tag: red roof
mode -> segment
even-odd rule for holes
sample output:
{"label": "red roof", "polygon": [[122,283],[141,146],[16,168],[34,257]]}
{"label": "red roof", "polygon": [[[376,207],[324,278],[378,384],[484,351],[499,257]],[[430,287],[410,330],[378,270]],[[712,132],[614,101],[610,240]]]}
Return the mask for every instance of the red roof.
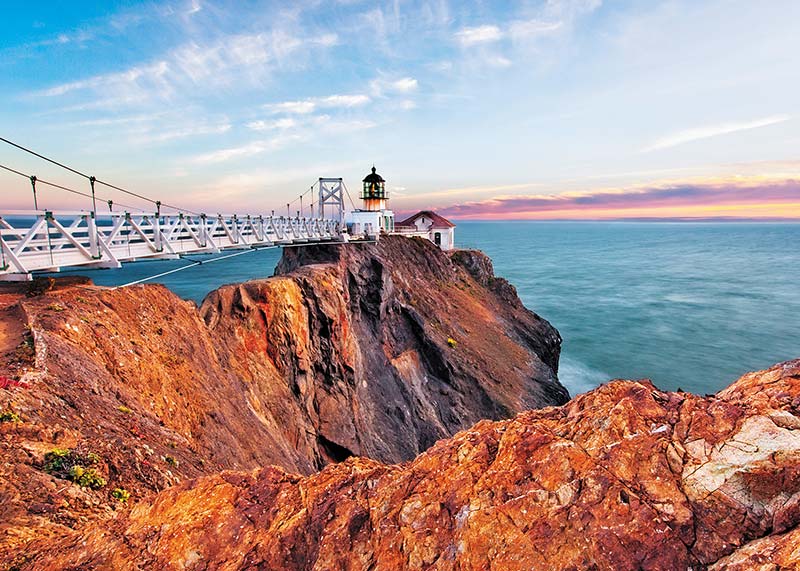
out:
{"label": "red roof", "polygon": [[416,219],[424,216],[432,219],[432,228],[452,228],[456,225],[445,218],[431,211],[421,211],[396,224],[396,226],[413,226]]}

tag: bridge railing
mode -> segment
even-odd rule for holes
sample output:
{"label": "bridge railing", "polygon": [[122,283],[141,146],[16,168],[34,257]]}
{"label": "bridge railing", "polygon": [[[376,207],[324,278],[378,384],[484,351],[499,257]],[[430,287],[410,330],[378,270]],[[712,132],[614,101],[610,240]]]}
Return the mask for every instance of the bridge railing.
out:
{"label": "bridge railing", "polygon": [[81,211],[8,211],[0,214],[0,276],[14,274],[28,274],[33,271],[54,270],[65,266],[119,267],[122,262],[146,258],[173,258],[185,253],[210,253],[227,249],[341,240],[344,231],[339,222],[333,219],[272,216],[231,215],[157,214],[122,212],[96,213]]}

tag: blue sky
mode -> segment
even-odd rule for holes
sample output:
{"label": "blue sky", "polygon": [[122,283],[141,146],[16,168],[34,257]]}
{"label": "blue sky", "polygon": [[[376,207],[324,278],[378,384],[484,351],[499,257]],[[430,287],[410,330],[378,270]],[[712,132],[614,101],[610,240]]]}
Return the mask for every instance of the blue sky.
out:
{"label": "blue sky", "polygon": [[[540,217],[542,210],[563,217],[609,217],[623,210],[642,217],[654,209],[664,215],[746,216],[800,216],[800,133],[800,33],[800,2],[702,1],[640,2],[557,0],[532,2],[362,1],[269,3],[183,0],[174,2],[47,2],[6,4],[0,28],[0,119],[4,136],[109,181],[192,208],[210,211],[269,211],[296,196],[320,176],[343,176],[354,194],[373,161],[388,181],[394,207],[400,211],[431,206],[462,217]],[[6,146],[0,149],[0,163],[80,189],[86,182]],[[28,207],[29,197],[24,179],[0,173],[4,207]],[[47,207],[86,206],[55,191],[43,191]],[[692,200],[673,202],[660,211],[665,188]],[[619,194],[637,198],[621,208]],[[732,201],[744,187],[748,202]],[[557,207],[542,209],[542,200],[556,201]],[[752,203],[763,187],[764,201]],[[602,196],[618,197],[606,205]]]}

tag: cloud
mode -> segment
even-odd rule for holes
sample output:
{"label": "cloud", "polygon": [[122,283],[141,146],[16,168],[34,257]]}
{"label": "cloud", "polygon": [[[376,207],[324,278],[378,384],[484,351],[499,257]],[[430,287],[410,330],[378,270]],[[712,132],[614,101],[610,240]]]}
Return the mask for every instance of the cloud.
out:
{"label": "cloud", "polygon": [[477,44],[483,44],[498,41],[503,38],[503,33],[498,26],[492,25],[483,25],[475,27],[466,27],[456,32],[455,37],[458,42],[463,46],[471,46]]}
{"label": "cloud", "polygon": [[259,132],[277,131],[276,135],[269,139],[254,141],[238,146],[221,149],[197,155],[188,160],[195,164],[216,164],[238,159],[250,157],[282,149],[288,146],[309,141],[321,135],[343,134],[367,130],[376,127],[379,123],[364,119],[342,119],[324,114],[320,115],[302,115],[282,118],[272,121],[254,121],[246,125],[250,129]]}
{"label": "cloud", "polygon": [[792,118],[788,115],[777,115],[746,122],[727,123],[705,126],[681,131],[662,137],[643,149],[642,152],[650,152],[664,149],[699,140],[727,134],[759,128],[785,122]]}
{"label": "cloud", "polygon": [[197,13],[201,11],[203,7],[199,0],[191,0],[189,7],[190,8],[186,11],[186,15],[192,15]]}
{"label": "cloud", "polygon": [[457,204],[439,209],[443,214],[466,218],[489,219],[606,218],[681,216],[717,216],[735,213],[744,216],[777,216],[800,217],[800,178],[780,181],[739,181],[735,180],[703,183],[683,183],[622,189],[606,189],[581,193],[525,195],[507,196]]}
{"label": "cloud", "polygon": [[196,125],[167,129],[160,128],[150,133],[146,133],[136,138],[138,143],[152,143],[165,142],[177,139],[209,135],[224,134],[231,130],[232,126],[229,122],[220,124]]}
{"label": "cloud", "polygon": [[388,87],[392,90],[397,92],[406,93],[414,91],[418,88],[418,82],[416,79],[409,77],[405,77],[390,83]]}
{"label": "cloud", "polygon": [[312,52],[308,48],[325,49],[336,43],[335,33],[322,36],[299,36],[289,28],[275,28],[270,31],[254,34],[234,34],[222,36],[213,41],[205,42],[189,41],[151,62],[137,65],[123,71],[98,75],[53,86],[33,93],[42,97],[57,97],[81,93],[95,99],[82,108],[123,106],[133,104],[169,100],[187,93],[197,95],[206,92],[218,92],[220,88],[235,88],[240,91],[244,86],[259,86],[278,69],[285,70],[302,65]]}
{"label": "cloud", "polygon": [[511,60],[503,56],[495,55],[487,55],[482,58],[481,62],[490,67],[503,68],[510,67],[512,64]]}
{"label": "cloud", "polygon": [[509,28],[509,34],[513,40],[517,40],[538,38],[544,36],[550,35],[563,28],[563,22],[559,21],[547,21],[536,19],[530,20],[520,20],[512,22]]}
{"label": "cloud", "polygon": [[247,124],[248,128],[255,131],[264,131],[288,129],[294,127],[298,124],[296,120],[288,117],[282,118],[270,121],[260,120],[254,121]]}
{"label": "cloud", "polygon": [[151,64],[140,66],[135,66],[123,72],[96,76],[91,78],[61,84],[35,93],[37,95],[48,97],[60,96],[74,91],[98,88],[105,85],[126,84],[136,83],[140,81],[149,82],[158,82],[169,72],[169,64],[163,60]]}
{"label": "cloud", "polygon": [[334,95],[295,101],[289,101],[277,103],[266,104],[264,107],[269,111],[273,113],[300,114],[311,114],[319,109],[342,108],[350,108],[362,106],[367,104],[371,101],[370,97],[364,94],[353,94],[351,95]]}
{"label": "cloud", "polygon": [[233,159],[250,157],[282,148],[292,141],[299,138],[294,135],[287,135],[261,141],[254,141],[240,146],[217,150],[195,156],[190,161],[195,164],[215,164],[225,162]]}
{"label": "cloud", "polygon": [[339,44],[339,36],[335,33],[329,33],[319,36],[315,37],[312,41],[317,44],[326,47],[331,47],[335,46]]}
{"label": "cloud", "polygon": [[378,78],[371,81],[370,84],[371,92],[377,97],[382,97],[388,94],[407,94],[416,91],[419,86],[417,79],[410,77],[404,77],[397,79]]}

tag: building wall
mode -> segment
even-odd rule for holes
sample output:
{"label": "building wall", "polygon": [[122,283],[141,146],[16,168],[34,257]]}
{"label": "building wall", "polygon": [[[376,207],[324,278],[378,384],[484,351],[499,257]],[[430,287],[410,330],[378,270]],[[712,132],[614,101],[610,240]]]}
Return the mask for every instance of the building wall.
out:
{"label": "building wall", "polygon": [[436,234],[438,233],[440,237],[439,247],[443,250],[450,250],[454,248],[454,228],[431,228],[429,232],[429,239],[436,244]]}
{"label": "building wall", "polygon": [[391,210],[375,211],[358,210],[360,211],[350,211],[346,217],[346,221],[349,231],[353,236],[362,235],[367,232],[371,235],[376,235],[382,231],[389,232],[394,231],[394,215]]}
{"label": "building wall", "polygon": [[433,221],[429,217],[421,216],[414,221],[415,225],[419,231],[425,231],[425,232],[429,231]]}

